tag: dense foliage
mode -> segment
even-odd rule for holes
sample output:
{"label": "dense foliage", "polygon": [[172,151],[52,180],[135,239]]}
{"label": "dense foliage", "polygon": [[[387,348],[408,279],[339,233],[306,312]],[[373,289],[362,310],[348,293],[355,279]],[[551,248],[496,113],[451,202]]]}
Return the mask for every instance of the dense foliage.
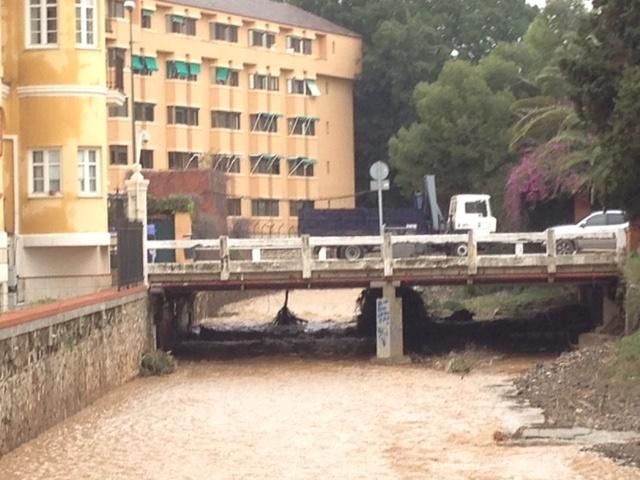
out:
{"label": "dense foliage", "polygon": [[413,103],[413,90],[419,82],[433,82],[438,78],[443,66],[453,53],[459,59],[474,63],[484,57],[500,42],[517,41],[524,33],[537,11],[522,0],[432,0],[428,2],[421,0],[288,0],[293,4],[320,15],[361,35],[364,44],[363,71],[356,85],[355,100],[356,122],[356,156],[357,190],[367,190],[369,185],[368,166],[378,160],[388,160],[388,140],[402,127],[417,118]]}
{"label": "dense foliage", "polygon": [[579,33],[575,54],[567,57],[562,65],[573,88],[573,96],[579,115],[588,125],[599,141],[599,149],[592,174],[595,192],[607,206],[623,206],[634,218],[640,214],[640,3],[627,0],[594,0],[592,14]]}

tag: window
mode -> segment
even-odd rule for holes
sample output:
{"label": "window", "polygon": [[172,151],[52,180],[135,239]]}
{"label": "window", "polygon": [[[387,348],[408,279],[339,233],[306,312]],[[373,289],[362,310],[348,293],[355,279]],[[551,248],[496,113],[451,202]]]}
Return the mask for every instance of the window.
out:
{"label": "window", "polygon": [[289,176],[306,177],[314,177],[314,168],[316,161],[312,159],[301,157],[293,157],[288,159],[288,171]]}
{"label": "window", "polygon": [[238,33],[239,29],[237,26],[220,23],[210,23],[210,39],[214,40],[218,40],[225,41],[233,43],[238,43]]}
{"label": "window", "polygon": [[236,87],[239,86],[239,72],[235,70],[232,70],[226,67],[213,67],[211,75],[212,82],[218,85],[223,85]]}
{"label": "window", "polygon": [[167,109],[167,124],[180,124],[192,126],[196,126],[199,125],[198,117],[199,115],[199,109],[194,107],[172,106],[168,106]]}
{"label": "window", "polygon": [[293,94],[313,96],[320,96],[321,93],[316,81],[309,79],[305,80],[289,79],[288,82],[288,93]]}
{"label": "window", "polygon": [[477,214],[483,217],[488,216],[487,203],[483,200],[479,200],[481,201],[477,201],[469,202],[465,203],[465,214]]}
{"label": "window", "polygon": [[294,117],[288,119],[288,131],[289,135],[293,135],[316,136],[316,120],[318,119],[307,117]]}
{"label": "window", "polygon": [[154,155],[154,151],[153,150],[145,149],[141,149],[140,154],[140,163],[142,168],[145,169],[153,169],[153,165],[154,163],[153,159]]}
{"label": "window", "polygon": [[277,76],[256,74],[251,74],[249,77],[250,89],[262,90],[279,91],[279,77]]}
{"label": "window", "polygon": [[124,61],[126,54],[126,50],[122,48],[111,47],[107,49],[108,63],[108,67],[124,67]]}
{"label": "window", "polygon": [[250,119],[251,131],[258,132],[264,132],[275,133],[278,131],[277,120],[280,115],[272,113],[259,113],[250,115]]}
{"label": "window", "polygon": [[625,223],[625,220],[624,213],[607,213],[607,224],[610,225],[620,225]]}
{"label": "window", "polygon": [[196,36],[196,20],[192,18],[185,17],[180,15],[167,15],[167,33],[174,33],[183,34],[191,36]]}
{"label": "window", "polygon": [[300,37],[288,36],[287,39],[287,50],[292,53],[296,53],[308,55],[312,55],[312,40]]}
{"label": "window", "polygon": [[585,226],[601,226],[606,225],[606,218],[605,214],[598,214],[591,216],[589,219],[584,222]]}
{"label": "window", "polygon": [[279,216],[279,201],[270,199],[256,199],[252,201],[252,216],[261,217],[275,217]]}
{"label": "window", "polygon": [[250,155],[251,173],[252,174],[280,175],[280,162],[281,158],[277,155],[262,154],[260,155]]}
{"label": "window", "polygon": [[51,149],[47,150],[35,150],[31,151],[31,194],[52,195],[60,193],[61,189],[60,150],[56,149]]}
{"label": "window", "polygon": [[112,145],[109,147],[110,153],[110,165],[128,165],[128,147],[125,145]]}
{"label": "window", "polygon": [[96,17],[95,0],[76,0],[76,41],[77,45],[87,47],[94,47],[96,44]]}
{"label": "window", "polygon": [[82,194],[94,194],[99,193],[99,152],[97,149],[81,148],[78,151],[78,169],[79,191]]}
{"label": "window", "polygon": [[179,152],[173,151],[168,153],[169,169],[179,170],[190,169],[197,169],[198,167],[200,154],[196,153],[188,152]]}
{"label": "window", "polygon": [[221,128],[237,130],[241,129],[240,118],[240,112],[218,111],[211,111],[211,124],[212,128]]}
{"label": "window", "polygon": [[197,81],[199,75],[201,71],[201,65],[197,63],[191,63],[183,61],[167,61],[167,68],[166,70],[167,78],[193,81]]}
{"label": "window", "polygon": [[57,0],[29,0],[29,30],[28,42],[30,46],[39,46],[56,45],[58,34],[57,27]]}
{"label": "window", "polygon": [[240,173],[240,156],[235,154],[215,154],[211,157],[212,165],[213,169],[219,171],[226,173]]}
{"label": "window", "polygon": [[298,217],[300,210],[310,208],[314,208],[314,201],[310,200],[291,200],[289,203],[289,217]]}
{"label": "window", "polygon": [[125,18],[124,0],[108,0],[108,16],[111,18]]}
{"label": "window", "polygon": [[152,10],[144,9],[142,11],[141,23],[141,27],[145,29],[151,29],[152,27],[152,17],[154,12]]}
{"label": "window", "polygon": [[227,201],[227,216],[241,216],[242,214],[241,203],[241,199],[237,198],[228,198]]}
{"label": "window", "polygon": [[276,37],[275,33],[257,30],[249,30],[249,42],[251,46],[270,48],[274,45],[276,41]]}
{"label": "window", "polygon": [[305,80],[290,79],[288,82],[288,94],[297,94],[304,95],[307,93],[306,84]]}
{"label": "window", "polygon": [[120,106],[116,106],[110,105],[108,108],[108,116],[111,117],[128,117],[128,99],[125,99],[124,103]]}
{"label": "window", "polygon": [[134,119],[137,121],[148,121],[150,122],[154,121],[154,116],[155,104],[151,103],[137,102],[136,101],[134,111]]}

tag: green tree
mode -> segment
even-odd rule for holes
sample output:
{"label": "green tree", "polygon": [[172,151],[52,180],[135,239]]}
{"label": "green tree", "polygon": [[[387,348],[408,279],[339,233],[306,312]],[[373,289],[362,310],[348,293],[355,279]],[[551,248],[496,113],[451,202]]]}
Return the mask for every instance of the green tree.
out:
{"label": "green tree", "polygon": [[456,60],[446,63],[437,81],[430,84],[422,83],[417,87],[414,95],[418,120],[409,127],[400,129],[396,136],[391,139],[389,144],[392,163],[398,172],[396,181],[406,195],[420,187],[421,177],[427,173],[436,174],[441,192],[445,198],[455,193],[485,190],[497,172],[512,159],[508,149],[511,120],[510,107],[515,98],[507,89],[492,90],[487,80],[492,70],[479,68],[465,61]]}
{"label": "green tree", "polygon": [[413,91],[418,82],[434,82],[453,51],[459,59],[477,62],[491,51],[498,43],[515,41],[523,35],[537,11],[523,0],[387,0],[288,0],[293,4],[324,17],[361,35],[364,43],[363,72],[356,85],[355,99],[356,159],[357,186],[359,190],[369,189],[368,166],[378,160],[388,161],[388,141],[401,127],[415,120],[416,114],[412,102]]}
{"label": "green tree", "polygon": [[563,60],[562,67],[573,88],[573,97],[578,113],[601,143],[593,171],[593,183],[596,194],[608,206],[623,206],[634,219],[640,215],[640,89],[640,3],[626,0],[594,0],[592,13],[581,29],[576,44],[577,52]]}

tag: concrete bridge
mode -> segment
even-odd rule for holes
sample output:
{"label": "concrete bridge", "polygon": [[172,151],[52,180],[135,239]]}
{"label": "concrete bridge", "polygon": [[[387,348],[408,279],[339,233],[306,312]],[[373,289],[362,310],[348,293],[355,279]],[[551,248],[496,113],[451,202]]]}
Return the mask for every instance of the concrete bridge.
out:
{"label": "concrete bridge", "polygon": [[[234,239],[223,237],[216,239],[147,241],[148,251],[184,249],[192,259],[187,263],[149,263],[148,278],[151,291],[172,298],[184,299],[195,292],[209,290],[379,287],[383,289],[383,301],[380,306],[388,323],[379,326],[378,355],[385,358],[402,357],[402,304],[395,291],[399,285],[501,284],[564,283],[611,286],[617,284],[625,256],[626,231],[600,233],[558,234],[552,229],[542,233],[509,233],[478,236],[473,233],[457,235],[395,235],[356,237],[300,237],[257,239]],[[580,251],[571,255],[558,255],[556,245],[563,240],[602,240],[612,245],[612,249],[599,251]],[[362,258],[353,261],[339,258],[334,253],[348,246],[360,246],[369,252]],[[463,243],[468,253],[465,257],[447,255]],[[173,312],[187,310],[174,307]]]}

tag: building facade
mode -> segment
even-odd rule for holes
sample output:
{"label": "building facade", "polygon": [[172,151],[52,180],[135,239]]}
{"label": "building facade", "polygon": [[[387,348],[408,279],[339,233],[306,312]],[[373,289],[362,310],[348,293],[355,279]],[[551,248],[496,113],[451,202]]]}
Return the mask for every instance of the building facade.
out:
{"label": "building facade", "polygon": [[[225,174],[219,193],[227,212],[229,229],[242,220],[252,235],[287,235],[297,232],[296,211],[308,201],[320,207],[348,207],[354,205],[353,82],[359,71],[361,40],[353,33],[287,4],[265,0],[136,0],[132,4],[123,0],[0,0],[0,198],[0,311],[12,303],[31,302],[91,292],[110,286],[108,203],[110,194],[123,191],[136,157],[144,168],[162,171],[200,169],[217,170]],[[135,131],[138,149],[133,155],[132,139]]]}
{"label": "building facade", "polygon": [[[107,0],[106,42],[108,83],[112,102],[109,108],[108,131],[109,187],[110,192],[121,191],[134,159],[131,143],[131,114],[135,118],[139,155],[143,168],[159,170],[216,169],[225,173],[226,191],[217,193],[227,196],[228,227],[231,232],[238,221],[246,222],[252,235],[288,235],[297,233],[297,212],[305,203],[314,202],[317,207],[353,207],[354,200],[353,82],[360,69],[361,41],[355,34],[290,5],[263,0],[173,0],[169,1],[137,0],[131,19],[122,0]],[[131,103],[131,77],[133,73],[134,95]]]}
{"label": "building facade", "polygon": [[[0,7],[0,56],[2,139],[2,231],[8,233],[9,247],[8,274],[0,273],[3,289],[8,286],[16,300],[29,302],[94,291],[111,284],[108,252],[110,237],[107,228],[107,184],[108,168],[106,83],[104,26],[105,12],[97,0],[1,0]],[[6,240],[4,236],[0,241],[0,248],[6,253]],[[7,306],[3,295],[2,308]]]}

